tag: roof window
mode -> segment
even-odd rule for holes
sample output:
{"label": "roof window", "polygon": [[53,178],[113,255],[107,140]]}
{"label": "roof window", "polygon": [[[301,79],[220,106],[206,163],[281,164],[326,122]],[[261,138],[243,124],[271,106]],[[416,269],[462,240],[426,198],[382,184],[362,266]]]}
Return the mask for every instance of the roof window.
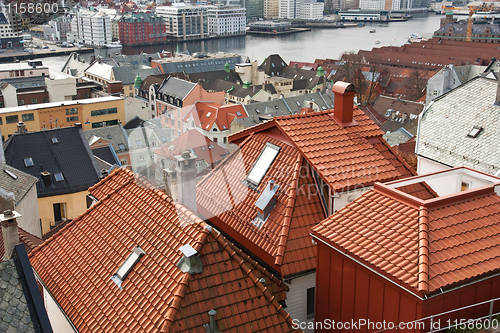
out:
{"label": "roof window", "polygon": [[142,147],[143,146],[142,141],[138,140],[137,139],[136,144],[140,147]]}
{"label": "roof window", "polygon": [[52,137],[54,138],[51,138],[52,143],[54,144],[59,142],[57,138],[56,137]]}
{"label": "roof window", "polygon": [[59,182],[64,180],[64,178],[63,174],[59,172],[60,173],[55,173],[54,175],[56,182]]}
{"label": "roof window", "polygon": [[8,175],[15,180],[17,180],[18,176],[17,178],[17,175],[16,175],[10,171],[6,169],[4,169],[4,172]]}
{"label": "roof window", "polygon": [[206,148],[203,146],[201,147],[203,151],[206,151]]}
{"label": "roof window", "polygon": [[24,161],[25,167],[30,167],[34,165],[33,161],[31,157],[27,157],[29,158],[24,158]]}
{"label": "roof window", "polygon": [[260,229],[265,222],[266,222],[272,210],[276,204],[277,198],[277,190],[279,189],[279,185],[276,185],[273,180],[270,180],[266,187],[259,197],[259,198],[255,204],[257,208],[257,217],[251,222]]}
{"label": "roof window", "polygon": [[210,118],[211,112],[208,112],[206,115],[207,119],[209,116]]}
{"label": "roof window", "polygon": [[166,138],[163,136],[161,137],[162,141],[166,143]]}
{"label": "roof window", "polygon": [[119,149],[121,150],[125,149],[125,148],[124,144],[118,144]]}
{"label": "roof window", "polygon": [[470,132],[469,132],[467,136],[472,138],[476,138],[482,130],[483,128],[478,126],[474,126]]}
{"label": "roof window", "polygon": [[111,135],[106,136],[109,138],[107,139],[112,139]]}
{"label": "roof window", "polygon": [[239,110],[238,112],[237,110],[236,115],[240,117],[241,116],[242,116],[241,112]]}
{"label": "roof window", "polygon": [[273,162],[278,154],[281,148],[271,143],[267,142],[263,150],[257,159],[255,163],[246,178],[247,183],[250,183],[251,185],[258,186],[267,172]]}
{"label": "roof window", "polygon": [[255,109],[256,113],[260,113],[259,109]]}
{"label": "roof window", "polygon": [[117,271],[111,278],[117,285],[122,290],[121,284],[136,264],[145,253],[140,247],[135,247]]}

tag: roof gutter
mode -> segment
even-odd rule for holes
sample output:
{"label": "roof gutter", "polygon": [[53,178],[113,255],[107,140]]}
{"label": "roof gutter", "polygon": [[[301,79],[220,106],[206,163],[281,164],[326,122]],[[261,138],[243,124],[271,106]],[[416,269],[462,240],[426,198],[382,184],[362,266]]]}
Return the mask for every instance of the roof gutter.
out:
{"label": "roof gutter", "polygon": [[311,233],[310,235],[314,238],[314,239],[319,241],[338,252],[339,253],[344,256],[368,270],[374,273],[378,276],[380,277],[401,289],[402,289],[418,299],[418,300],[422,301],[425,299],[420,296],[404,287],[378,272],[372,268],[361,262],[348,254],[341,251],[327,242]]}

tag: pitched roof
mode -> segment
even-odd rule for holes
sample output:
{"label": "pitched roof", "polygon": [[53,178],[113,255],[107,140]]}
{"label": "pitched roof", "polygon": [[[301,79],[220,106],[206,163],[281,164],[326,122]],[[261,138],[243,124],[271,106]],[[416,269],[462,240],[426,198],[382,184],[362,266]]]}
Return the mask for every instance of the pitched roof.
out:
{"label": "pitched roof", "polygon": [[175,155],[181,155],[183,151],[192,150],[198,158],[197,160],[203,160],[210,165],[223,160],[223,159],[229,152],[215,143],[194,128],[185,132],[180,136],[174,140],[169,145],[165,145],[161,148],[154,151],[154,154],[173,160]]}
{"label": "pitched roof", "polygon": [[[315,257],[314,248],[309,239],[310,228],[325,216],[317,193],[310,193],[306,190],[315,183],[308,171],[307,164],[296,149],[285,143],[261,133],[257,133],[244,143],[211,173],[198,184],[197,189],[198,210],[204,218],[209,218],[214,224],[244,247],[256,254],[260,253],[259,257],[270,265],[284,277],[315,269]],[[247,186],[241,183],[265,146],[268,142],[282,148],[267,172],[256,191],[249,190]],[[264,225],[260,229],[252,223],[257,214],[255,203],[271,179],[280,187],[275,205]]]}
{"label": "pitched roof", "polygon": [[184,115],[183,121],[186,122],[192,117],[196,127],[200,128],[206,131],[210,131],[215,124],[219,131],[230,130],[231,122],[236,118],[243,118],[248,116],[242,104],[233,104],[221,105],[210,102],[198,102]]}
{"label": "pitched roof", "polygon": [[[118,169],[89,190],[99,201],[76,219],[69,223],[30,255],[31,262],[46,288],[50,291],[79,332],[133,331],[152,332],[205,332],[203,325],[209,322],[208,310],[213,309],[217,311],[216,321],[220,330],[226,332],[247,332],[251,331],[292,332],[292,319],[278,303],[284,296],[284,287],[262,267],[228,242],[213,228],[208,228],[206,224],[182,205],[174,203],[167,195],[155,189],[144,179],[125,169]],[[183,254],[178,249],[185,244],[191,245],[199,254],[203,268],[201,273],[194,274],[184,273],[176,266]],[[121,284],[122,290],[110,279],[135,246],[140,246],[145,253]]]}
{"label": "pitched roof", "polygon": [[233,70],[228,73],[224,70],[212,71],[206,72],[192,73],[188,74],[187,79],[192,82],[201,82],[202,87],[206,90],[215,90],[213,86],[217,80],[221,80],[235,84],[238,80],[241,81],[240,75]]}
{"label": "pitched roof", "polygon": [[173,77],[169,77],[163,81],[163,83],[158,90],[159,93],[164,93],[184,100],[192,89],[195,87],[196,83],[194,83]]}
{"label": "pitched roof", "polygon": [[[498,240],[500,236],[500,197],[494,190],[498,183],[437,198],[422,200],[398,190],[398,181],[385,185],[376,182],[374,188],[323,221],[313,228],[313,235],[358,259],[390,278],[402,284],[407,288],[429,294],[447,286],[456,285],[485,275],[499,269],[500,247]],[[424,246],[428,249],[428,257],[418,260]]]}
{"label": "pitched roof", "polygon": [[[441,96],[434,100],[423,116],[419,124],[420,130],[416,150],[417,155],[427,158],[452,167],[462,165],[491,174],[497,173],[500,169],[500,157],[498,150],[497,139],[500,135],[500,128],[497,121],[500,116],[500,107],[495,103],[498,81],[490,79],[477,77]],[[467,136],[475,126],[483,128],[475,138]]]}
{"label": "pitched roof", "polygon": [[0,329],[3,332],[10,332],[14,333],[21,332],[51,333],[53,332],[37,285],[26,253],[22,248],[16,247],[12,259],[0,262],[0,296]]}
{"label": "pitched roof", "polygon": [[404,113],[419,115],[423,110],[425,105],[424,104],[392,97],[388,96],[380,95],[379,96],[373,106],[373,108],[380,114],[384,116],[388,109],[390,109]]}
{"label": "pitched roof", "polygon": [[[4,144],[6,163],[39,179],[37,186],[38,197],[42,197],[76,192],[85,190],[100,180],[100,173],[96,166],[89,146],[81,129],[74,127],[56,129],[12,135]],[[49,171],[51,179],[50,185],[46,186],[40,173],[44,171]],[[60,182],[54,179],[55,173],[62,173],[64,179]],[[24,159],[31,158],[33,165],[26,167]],[[52,138],[57,138],[57,142],[53,143]]]}
{"label": "pitched roof", "polygon": [[84,131],[84,134],[87,140],[89,140],[89,145],[92,137],[101,138],[111,143],[115,152],[120,153],[128,151],[128,146],[126,133],[122,124],[119,124],[115,126],[109,126],[88,130]]}
{"label": "pitched roof", "polygon": [[[15,198],[15,205],[19,204],[20,202],[38,180],[38,179],[29,174],[16,169],[6,164],[0,164],[0,188],[8,192],[14,193]],[[9,175],[6,171],[18,177],[15,179]]]}
{"label": "pitched roof", "polygon": [[116,164],[116,165],[120,166],[120,162],[117,156],[114,152],[112,146],[107,146],[103,147],[97,148],[92,149],[92,153],[97,157],[106,162],[106,163],[111,165],[111,166]]}

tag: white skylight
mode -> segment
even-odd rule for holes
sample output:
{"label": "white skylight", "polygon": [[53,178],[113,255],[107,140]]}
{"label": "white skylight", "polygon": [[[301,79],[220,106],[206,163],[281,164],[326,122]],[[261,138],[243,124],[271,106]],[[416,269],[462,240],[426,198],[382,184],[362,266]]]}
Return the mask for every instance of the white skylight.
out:
{"label": "white skylight", "polygon": [[128,257],[116,272],[116,275],[122,282],[135,265],[145,253],[140,247],[137,247],[133,249],[131,253]]}
{"label": "white skylight", "polygon": [[280,147],[277,146],[270,143],[266,143],[264,149],[260,155],[247,176],[247,180],[255,185],[259,185],[266,173],[269,168],[275,159],[278,153],[279,153]]}
{"label": "white skylight", "polygon": [[206,115],[207,119],[209,116],[210,118],[211,112],[208,112]]}
{"label": "white skylight", "polygon": [[482,129],[482,127],[474,126],[476,127],[473,127],[471,131],[470,131],[468,135],[469,137],[476,138],[481,131]]}
{"label": "white skylight", "polygon": [[57,138],[55,137],[53,138],[51,138],[52,143],[54,143],[54,144],[59,142]]}
{"label": "white skylight", "polygon": [[15,180],[18,178],[17,175],[16,175],[10,171],[6,169],[4,169],[5,174],[6,173]]}

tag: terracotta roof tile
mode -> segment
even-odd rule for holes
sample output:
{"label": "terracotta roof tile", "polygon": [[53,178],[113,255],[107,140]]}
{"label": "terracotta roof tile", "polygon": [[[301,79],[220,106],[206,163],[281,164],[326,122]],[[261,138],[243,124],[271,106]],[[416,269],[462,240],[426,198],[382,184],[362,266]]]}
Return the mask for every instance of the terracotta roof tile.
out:
{"label": "terracotta roof tile", "polygon": [[[445,202],[440,206],[432,202],[439,199],[425,200],[421,201],[421,208],[408,202],[394,190],[390,190],[377,183],[374,189],[366,193],[313,228],[313,234],[345,250],[388,275],[400,280],[416,290],[430,293],[443,287],[460,283],[489,273],[498,269],[498,261],[500,257],[500,196],[493,191],[494,184],[487,194],[469,195],[463,192],[457,195],[457,199]],[[418,286],[419,220],[427,225],[429,248],[427,268],[429,277],[428,288],[424,289]],[[419,214],[419,209],[426,211],[426,220]]]}
{"label": "terracotta roof tile", "polygon": [[242,104],[234,104],[222,105],[210,102],[197,102],[193,108],[190,108],[188,112],[184,115],[183,121],[187,122],[192,117],[195,123],[195,126],[207,131],[209,131],[215,123],[219,131],[230,130],[231,122],[236,118],[244,118],[248,116]]}
{"label": "terracotta roof tile", "polygon": [[[224,332],[267,331],[272,332],[293,332],[291,319],[277,302],[285,297],[285,286],[263,268],[230,243],[214,229],[208,230],[205,223],[180,204],[175,204],[167,195],[151,187],[148,182],[125,169],[119,169],[88,190],[100,200],[76,219],[69,223],[30,255],[32,265],[45,285],[80,332],[138,331],[147,332],[205,332],[203,326],[209,322],[208,311],[213,308],[217,311],[217,323]],[[202,273],[191,275],[180,271],[176,266],[181,256],[179,246],[189,244],[199,252],[203,268]],[[121,290],[110,280],[134,246],[140,246],[146,253],[123,281]],[[266,282],[260,282],[261,277],[265,278]]]}

